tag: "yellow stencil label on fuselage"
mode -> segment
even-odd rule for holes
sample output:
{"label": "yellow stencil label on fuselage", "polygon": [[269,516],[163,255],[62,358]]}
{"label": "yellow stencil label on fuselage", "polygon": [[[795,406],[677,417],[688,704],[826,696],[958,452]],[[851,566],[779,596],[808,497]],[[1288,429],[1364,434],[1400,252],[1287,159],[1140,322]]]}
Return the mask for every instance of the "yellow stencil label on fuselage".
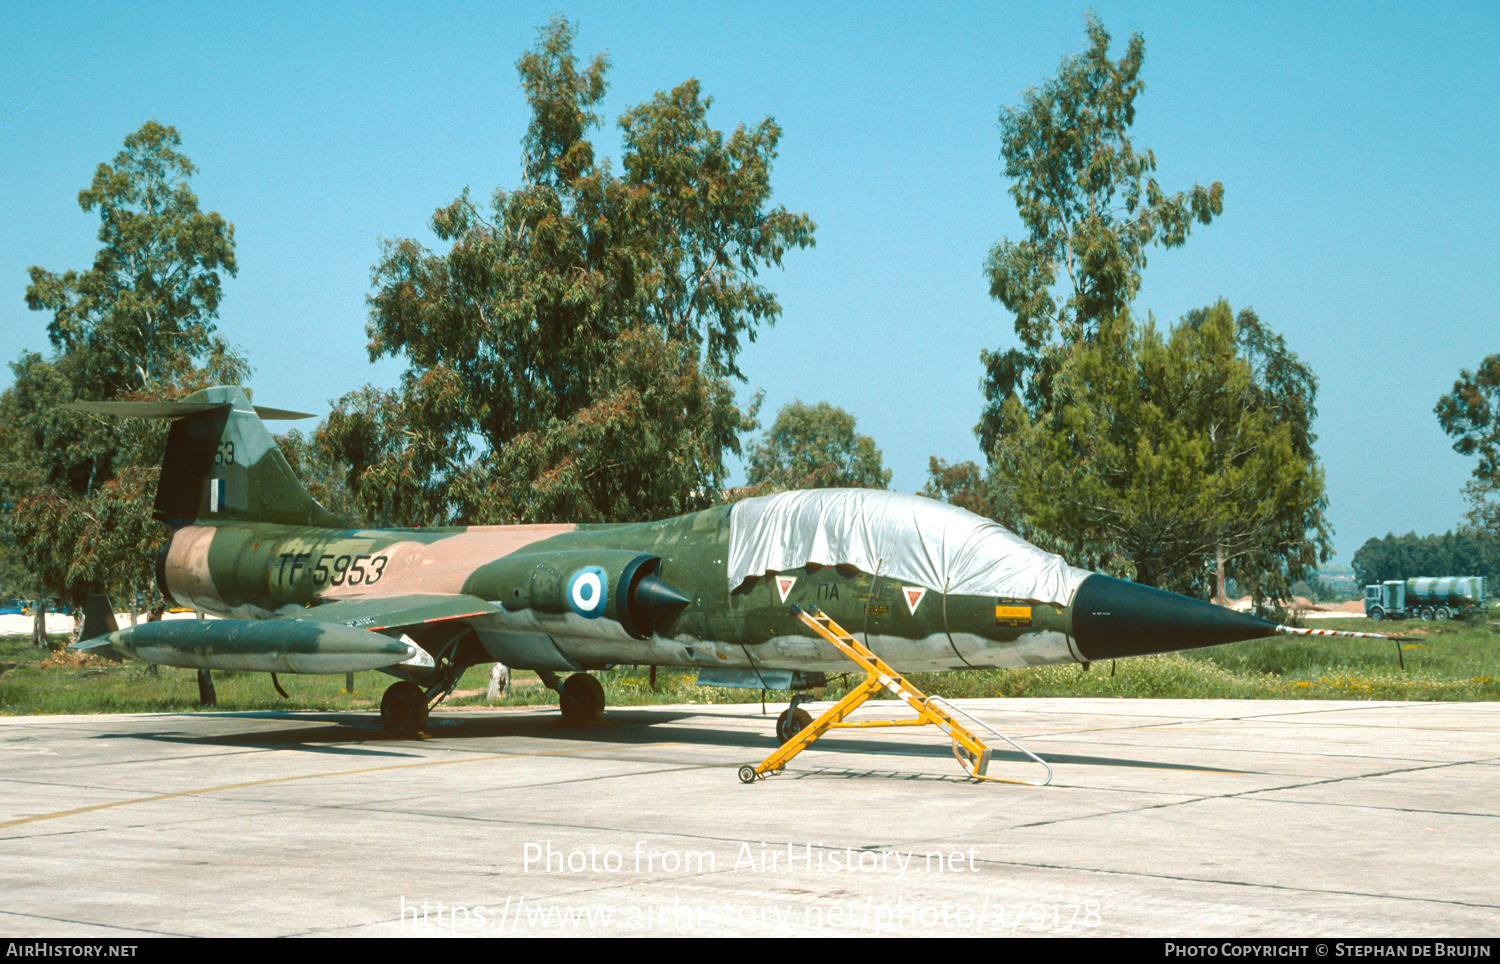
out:
{"label": "yellow stencil label on fuselage", "polygon": [[1002,604],[995,605],[995,625],[1010,626],[1024,626],[1031,624],[1031,607],[1027,605]]}

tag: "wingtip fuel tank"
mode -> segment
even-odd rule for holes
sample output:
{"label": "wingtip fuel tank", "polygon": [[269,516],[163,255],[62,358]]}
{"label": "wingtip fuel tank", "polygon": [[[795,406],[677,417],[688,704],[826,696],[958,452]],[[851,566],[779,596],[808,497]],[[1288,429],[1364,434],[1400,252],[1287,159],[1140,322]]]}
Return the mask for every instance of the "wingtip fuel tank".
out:
{"label": "wingtip fuel tank", "polygon": [[226,619],[154,621],[82,641],[73,648],[95,651],[106,649],[144,662],[184,668],[276,673],[335,674],[381,669],[406,662],[417,655],[417,648],[409,643],[365,630],[294,619],[265,621]]}

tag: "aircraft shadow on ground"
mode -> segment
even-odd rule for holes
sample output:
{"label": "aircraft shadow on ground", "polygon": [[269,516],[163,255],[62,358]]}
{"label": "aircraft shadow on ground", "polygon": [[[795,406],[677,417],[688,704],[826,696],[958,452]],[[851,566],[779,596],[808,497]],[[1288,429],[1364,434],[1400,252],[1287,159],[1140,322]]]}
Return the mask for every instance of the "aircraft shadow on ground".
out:
{"label": "aircraft shadow on ground", "polygon": [[[494,713],[472,712],[445,714],[438,708],[420,742],[511,739],[543,740],[571,747],[581,744],[598,744],[599,748],[672,744],[745,749],[747,757],[764,758],[777,747],[772,732],[775,716],[764,717],[764,731],[725,730],[721,727],[678,725],[664,731],[663,726],[719,717],[732,721],[744,721],[742,714],[717,714],[711,705],[696,709],[636,707],[609,710],[599,724],[580,726],[566,725],[554,710]],[[389,736],[381,728],[378,717],[370,713],[301,713],[254,712],[192,714],[186,719],[283,721],[306,725],[249,732],[192,735],[183,717],[170,717],[180,724],[168,733],[115,732],[99,734],[99,738],[117,739],[128,738],[188,745],[287,750],[365,757],[412,758],[421,754],[405,747],[412,739]],[[859,755],[875,754],[926,759],[951,759],[951,744],[934,730],[927,740],[888,741],[867,733],[854,736],[824,734],[813,746],[817,752]],[[1038,752],[1051,765],[1098,766],[1233,773],[1247,771],[1190,763],[1175,763],[1129,758]],[[1003,745],[993,748],[991,762],[1033,763],[1028,757]],[[532,747],[527,752],[545,752],[545,747]]]}

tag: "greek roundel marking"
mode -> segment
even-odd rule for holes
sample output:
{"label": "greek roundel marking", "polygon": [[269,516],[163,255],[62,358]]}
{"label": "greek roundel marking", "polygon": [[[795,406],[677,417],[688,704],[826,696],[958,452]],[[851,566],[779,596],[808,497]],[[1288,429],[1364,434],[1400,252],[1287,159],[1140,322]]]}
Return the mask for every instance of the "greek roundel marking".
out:
{"label": "greek roundel marking", "polygon": [[569,578],[566,589],[566,598],[571,609],[580,616],[591,619],[597,618],[604,613],[607,602],[607,575],[601,567],[591,566],[577,571]]}

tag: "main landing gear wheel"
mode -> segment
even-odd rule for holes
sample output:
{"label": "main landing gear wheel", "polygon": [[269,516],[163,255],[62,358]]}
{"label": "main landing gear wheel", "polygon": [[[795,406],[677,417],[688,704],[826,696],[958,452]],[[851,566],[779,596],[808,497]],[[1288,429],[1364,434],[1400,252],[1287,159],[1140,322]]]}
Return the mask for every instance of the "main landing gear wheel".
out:
{"label": "main landing gear wheel", "polygon": [[381,707],[381,718],[384,729],[390,734],[398,736],[413,736],[426,726],[428,719],[427,697],[420,687],[410,681],[400,681],[388,688],[383,697]]}
{"label": "main landing gear wheel", "polygon": [[785,744],[812,722],[812,717],[806,710],[793,706],[782,712],[778,717],[776,723],[776,736],[779,743]]}
{"label": "main landing gear wheel", "polygon": [[570,725],[586,725],[601,721],[606,702],[605,694],[602,685],[595,677],[582,673],[571,675],[564,683],[560,695],[560,706],[564,722]]}

